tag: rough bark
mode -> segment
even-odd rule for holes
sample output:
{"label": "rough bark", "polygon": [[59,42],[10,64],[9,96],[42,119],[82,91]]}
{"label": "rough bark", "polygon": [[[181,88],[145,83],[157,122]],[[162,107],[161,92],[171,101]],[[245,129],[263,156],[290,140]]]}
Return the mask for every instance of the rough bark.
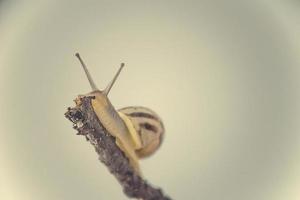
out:
{"label": "rough bark", "polygon": [[118,147],[115,142],[115,138],[108,133],[102,125],[98,119],[92,107],[91,102],[92,97],[82,97],[74,101],[78,104],[73,108],[68,108],[68,110],[65,114],[66,118],[73,122],[73,127],[79,132],[76,134],[85,136],[88,141],[93,145],[99,157],[99,160],[106,165],[109,170],[117,179],[121,185],[125,194],[131,198],[136,198],[146,200],[170,200],[170,198],[164,195],[161,189],[154,187],[136,173],[129,163],[129,161],[123,152]]}

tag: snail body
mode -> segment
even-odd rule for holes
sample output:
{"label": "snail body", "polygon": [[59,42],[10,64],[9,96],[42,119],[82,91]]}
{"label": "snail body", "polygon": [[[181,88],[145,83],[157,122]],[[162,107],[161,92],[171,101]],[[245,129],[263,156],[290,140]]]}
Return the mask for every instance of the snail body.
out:
{"label": "snail body", "polygon": [[142,107],[136,107],[132,106],[123,108],[116,110],[108,98],[108,94],[121,71],[124,66],[123,62],[118,71],[108,86],[103,90],[99,90],[94,83],[92,78],[86,66],[77,52],[76,56],[79,60],[86,74],[93,91],[83,96],[93,96],[92,102],[92,106],[97,117],[109,134],[116,138],[116,143],[120,149],[124,152],[133,168],[135,169],[137,173],[140,173],[138,161],[140,159],[151,155],[158,149],[161,144],[164,133],[164,127],[162,122],[158,115],[155,112],[148,108]]}

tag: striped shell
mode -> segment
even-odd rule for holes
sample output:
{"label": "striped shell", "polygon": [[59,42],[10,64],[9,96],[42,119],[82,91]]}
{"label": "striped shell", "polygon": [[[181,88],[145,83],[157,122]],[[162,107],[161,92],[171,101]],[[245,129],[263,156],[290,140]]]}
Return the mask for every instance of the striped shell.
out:
{"label": "striped shell", "polygon": [[159,147],[161,145],[164,133],[164,127],[162,122],[158,115],[153,111],[147,108],[143,107],[126,107],[119,110],[118,111],[126,115],[130,120],[134,128],[139,136],[141,144],[141,148],[137,149],[136,148],[136,153],[139,158],[142,158],[147,157],[153,154]]}

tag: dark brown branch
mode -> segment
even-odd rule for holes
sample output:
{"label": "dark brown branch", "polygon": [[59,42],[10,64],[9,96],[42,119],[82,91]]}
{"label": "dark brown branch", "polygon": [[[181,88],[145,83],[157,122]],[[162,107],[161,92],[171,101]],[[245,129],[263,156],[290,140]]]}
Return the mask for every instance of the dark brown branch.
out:
{"label": "dark brown branch", "polygon": [[91,104],[91,97],[83,97],[74,101],[78,104],[73,108],[69,108],[65,115],[69,120],[73,122],[73,127],[78,131],[77,135],[84,135],[89,142],[94,146],[96,151],[99,156],[99,160],[106,165],[109,170],[117,179],[123,188],[123,192],[129,197],[133,198],[137,198],[145,200],[170,200],[170,198],[164,195],[161,190],[152,186],[145,180],[136,173],[129,163],[128,159],[115,143],[115,138],[108,133],[104,128],[100,122],[95,114]]}

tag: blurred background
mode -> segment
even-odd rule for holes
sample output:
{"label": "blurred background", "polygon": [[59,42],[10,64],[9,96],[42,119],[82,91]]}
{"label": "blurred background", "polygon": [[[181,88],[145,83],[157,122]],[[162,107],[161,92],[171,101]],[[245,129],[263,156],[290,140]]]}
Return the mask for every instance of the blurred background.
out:
{"label": "blurred background", "polygon": [[1,0],[0,5],[0,122],[0,200],[73,200],[126,199],[118,182],[99,161],[93,147],[80,136],[76,136],[71,123],[63,117],[67,107],[75,105],[72,100],[79,94],[85,94],[91,90],[79,63],[74,56],[75,52],[79,52],[88,66],[98,86],[103,89],[117,70],[121,62],[125,62],[126,66],[109,95],[115,108],[137,105],[146,106],[156,111],[164,121],[166,132],[163,145],[151,158],[141,161],[142,171],[148,181],[161,188],[174,199],[239,200],[300,200],[300,111],[299,107],[300,51],[300,2],[295,0],[279,1],[232,1],[201,0],[195,1],[105,1],[25,1]]}

